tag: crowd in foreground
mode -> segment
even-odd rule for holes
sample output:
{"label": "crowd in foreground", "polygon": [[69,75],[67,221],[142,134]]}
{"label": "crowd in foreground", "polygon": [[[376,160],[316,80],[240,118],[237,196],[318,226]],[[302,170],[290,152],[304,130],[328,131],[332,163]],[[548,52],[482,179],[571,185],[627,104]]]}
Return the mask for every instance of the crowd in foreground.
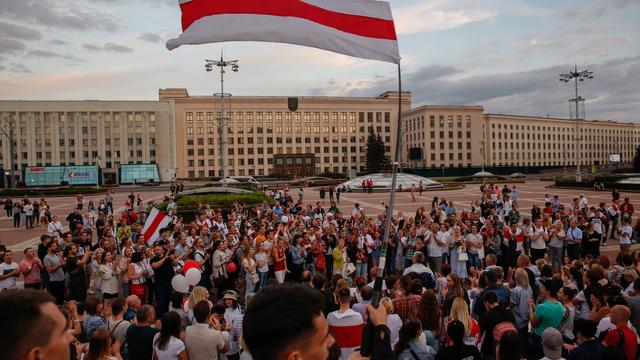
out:
{"label": "crowd in foreground", "polygon": [[[44,219],[47,229],[37,249],[25,248],[25,259],[16,265],[11,250],[1,251],[0,278],[0,343],[8,359],[330,359],[360,358],[363,353],[374,359],[636,359],[640,321],[640,251],[630,252],[636,233],[631,223],[634,207],[614,189],[611,202],[591,205],[583,194],[569,200],[547,195],[527,213],[519,208],[517,187],[483,184],[478,200],[472,202],[469,210],[458,210],[454,202],[436,198],[409,216],[400,212],[392,218],[391,234],[384,245],[382,233],[388,210],[371,216],[358,204],[343,212],[338,202],[307,204],[301,191],[295,200],[289,191],[270,191],[273,202],[247,209],[238,204],[225,214],[211,204],[199,204],[194,221],[184,222],[172,197],[166,198],[166,209],[173,221],[152,237],[145,238],[142,227],[154,204],[132,194],[116,214],[103,198],[99,206],[83,210],[82,198],[63,224],[56,215]],[[194,263],[201,275],[186,289],[174,280]],[[600,247],[613,238],[620,246],[620,254],[614,259],[600,255]],[[376,279],[384,280],[379,307],[371,306]],[[19,276],[30,291],[15,290]],[[377,267],[386,246],[384,271]]]}

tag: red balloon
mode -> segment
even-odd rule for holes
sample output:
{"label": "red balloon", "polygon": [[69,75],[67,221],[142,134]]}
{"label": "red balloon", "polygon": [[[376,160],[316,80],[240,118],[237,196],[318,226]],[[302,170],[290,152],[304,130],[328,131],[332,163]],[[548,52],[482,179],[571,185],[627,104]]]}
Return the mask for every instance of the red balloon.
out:
{"label": "red balloon", "polygon": [[235,263],[233,262],[229,262],[227,265],[227,271],[230,273],[235,273],[237,271],[237,267]]}
{"label": "red balloon", "polygon": [[200,266],[198,262],[194,260],[190,260],[186,261],[183,267],[183,273],[186,274],[188,270],[192,269],[193,268],[200,270]]}

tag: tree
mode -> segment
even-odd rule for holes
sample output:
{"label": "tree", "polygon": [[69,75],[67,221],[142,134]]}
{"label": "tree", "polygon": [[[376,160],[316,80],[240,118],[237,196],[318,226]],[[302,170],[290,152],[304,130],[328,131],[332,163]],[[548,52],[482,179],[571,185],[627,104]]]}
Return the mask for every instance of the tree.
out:
{"label": "tree", "polygon": [[635,155],[633,161],[633,166],[634,172],[640,172],[640,147],[639,145],[636,149]]}
{"label": "tree", "polygon": [[379,172],[385,163],[385,145],[380,134],[376,134],[373,127],[370,126],[367,140],[366,159],[366,163],[368,172],[371,173]]}

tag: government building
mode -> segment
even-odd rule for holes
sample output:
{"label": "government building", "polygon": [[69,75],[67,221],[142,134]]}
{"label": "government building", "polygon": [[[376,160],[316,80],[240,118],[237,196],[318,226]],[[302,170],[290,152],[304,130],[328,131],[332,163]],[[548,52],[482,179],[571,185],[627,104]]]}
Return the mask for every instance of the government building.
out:
{"label": "government building", "polygon": [[[403,160],[409,168],[453,168],[490,166],[495,167],[559,167],[576,165],[576,121],[567,119],[513,115],[485,114],[482,106],[436,106],[426,105],[403,113]],[[594,120],[580,121],[581,145],[581,165],[604,165],[609,161],[610,155],[619,154],[621,161],[631,161],[640,142],[640,124]]]}
{"label": "government building", "polygon": [[[263,176],[274,175],[275,161],[302,161],[301,168],[310,168],[312,173],[347,173],[350,168],[355,172],[366,172],[366,143],[369,126],[380,133],[386,144],[387,156],[393,158],[398,110],[398,92],[387,92],[376,97],[369,98],[347,97],[261,97],[233,96],[225,99],[225,122],[223,137],[223,148],[226,152],[224,165],[228,176]],[[160,89],[160,101],[170,101],[175,104],[175,138],[177,158],[177,178],[199,178],[220,176],[220,135],[218,131],[221,116],[220,99],[212,96],[190,96],[186,89]],[[403,108],[411,109],[411,93],[405,92],[402,99]],[[288,174],[292,176],[308,174],[309,170]],[[294,110],[289,107],[290,100],[298,105]],[[312,153],[313,157],[295,156]]]}
{"label": "government building", "polygon": [[[1,165],[7,176],[11,168],[9,136],[13,136],[14,143],[13,158],[14,175],[29,185],[58,185],[62,180],[74,184],[116,183],[120,181],[125,183],[170,180],[175,174],[175,141],[173,137],[175,125],[173,103],[169,101],[0,101],[0,150]],[[100,172],[93,170],[99,168]]]}
{"label": "government building", "polygon": [[[226,96],[223,120],[220,98],[209,96],[192,96],[183,88],[159,89],[159,101],[0,101],[0,164],[6,175],[11,173],[11,149],[9,138],[13,135],[13,175],[28,186],[53,185],[66,181],[72,184],[127,183],[181,179],[203,179],[220,177],[222,167],[228,176],[289,177],[337,173],[354,175],[366,171],[366,145],[369,128],[380,134],[386,145],[386,154],[390,159],[394,157],[399,99],[402,103],[401,163],[404,167],[418,169],[501,167],[551,167],[576,166],[576,121],[566,119],[485,113],[481,106],[426,105],[413,108],[411,92],[386,92],[374,97],[337,97],[315,96],[289,97],[265,96]],[[622,161],[631,161],[640,142],[640,124],[598,120],[580,122],[582,165],[604,165],[617,153]]]}

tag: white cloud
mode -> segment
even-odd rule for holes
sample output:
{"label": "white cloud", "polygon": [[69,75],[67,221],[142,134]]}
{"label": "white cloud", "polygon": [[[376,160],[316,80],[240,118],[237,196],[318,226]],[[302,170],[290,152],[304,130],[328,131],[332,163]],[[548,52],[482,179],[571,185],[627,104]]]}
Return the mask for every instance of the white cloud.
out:
{"label": "white cloud", "polygon": [[444,8],[445,3],[440,1],[431,1],[429,2],[423,2],[393,10],[394,14],[396,30],[400,34],[411,34],[423,32],[434,32],[459,27],[474,22],[494,19],[498,13],[492,11],[480,9],[475,9],[471,8],[467,10],[454,9],[448,9]]}

